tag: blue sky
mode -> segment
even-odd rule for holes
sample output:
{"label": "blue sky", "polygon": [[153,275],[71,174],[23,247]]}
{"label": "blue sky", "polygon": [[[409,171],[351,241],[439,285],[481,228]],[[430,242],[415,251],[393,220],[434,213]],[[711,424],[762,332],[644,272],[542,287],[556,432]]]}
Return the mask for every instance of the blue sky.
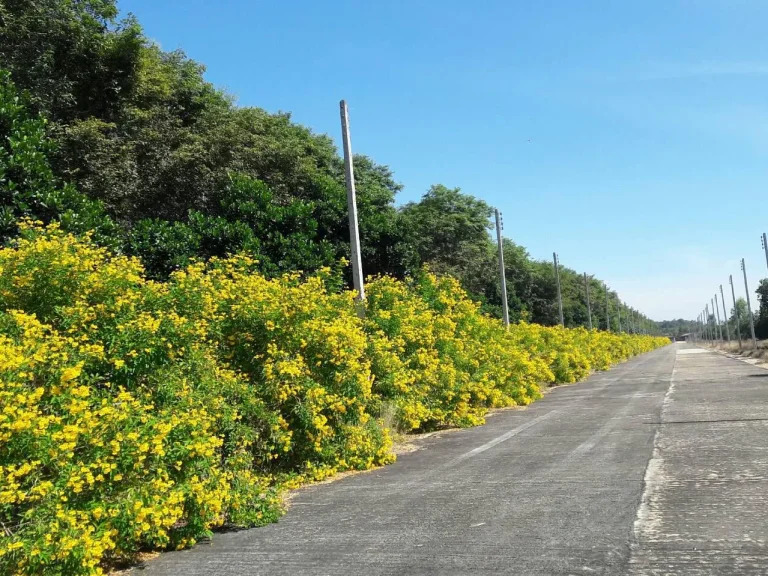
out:
{"label": "blue sky", "polygon": [[122,0],[121,10],[136,14],[147,34],[167,50],[179,48],[207,66],[206,78],[235,95],[239,104],[292,112],[295,120],[340,142],[338,100],[349,101],[353,149],[391,167],[404,188],[400,202],[417,199],[434,183],[456,186],[503,210],[506,236],[527,247],[534,257],[546,259],[556,249],[563,264],[606,280],[629,303],[656,319],[679,317],[695,318],[721,282],[727,291],[728,274],[733,274],[738,294],[744,291],[738,260],[745,256],[752,290],[767,275],[759,235],[768,229],[768,44],[765,33],[768,3],[748,0],[559,1],[487,1],[295,2]]}

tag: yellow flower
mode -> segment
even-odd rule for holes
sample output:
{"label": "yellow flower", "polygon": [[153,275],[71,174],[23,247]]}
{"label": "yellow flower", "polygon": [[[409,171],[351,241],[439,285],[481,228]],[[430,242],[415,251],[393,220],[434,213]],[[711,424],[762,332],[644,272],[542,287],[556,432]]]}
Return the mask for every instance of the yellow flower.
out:
{"label": "yellow flower", "polygon": [[82,369],[82,364],[81,364],[74,367],[66,368],[62,373],[60,380],[63,384],[79,377],[81,373]]}

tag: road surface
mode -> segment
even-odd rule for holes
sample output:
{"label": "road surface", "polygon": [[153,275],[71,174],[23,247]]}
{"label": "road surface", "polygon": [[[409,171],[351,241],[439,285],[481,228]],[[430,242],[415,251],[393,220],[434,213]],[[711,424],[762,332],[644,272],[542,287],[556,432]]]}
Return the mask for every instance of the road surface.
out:
{"label": "road surface", "polygon": [[423,449],[400,457],[392,466],[299,491],[281,522],[262,528],[221,534],[191,550],[164,554],[133,573],[151,575],[499,575],[568,575],[768,574],[768,370],[678,343],[637,358],[579,384],[557,389],[526,409],[505,411],[489,418],[487,426],[447,433],[423,441]]}

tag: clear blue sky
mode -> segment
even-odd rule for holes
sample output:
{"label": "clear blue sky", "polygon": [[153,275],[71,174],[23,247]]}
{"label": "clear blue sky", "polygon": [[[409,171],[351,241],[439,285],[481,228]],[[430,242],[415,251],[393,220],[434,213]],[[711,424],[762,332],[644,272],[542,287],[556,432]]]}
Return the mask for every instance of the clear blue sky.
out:
{"label": "clear blue sky", "polygon": [[733,273],[738,295],[745,293],[738,260],[746,256],[752,290],[760,277],[768,276],[758,236],[768,229],[768,46],[765,31],[768,3],[755,0],[541,1],[256,2],[247,0],[122,0],[121,10],[136,14],[149,36],[167,50],[179,48],[207,66],[207,79],[236,96],[239,104],[292,112],[295,120],[339,141],[338,100],[349,101],[353,149],[391,167],[404,188],[399,202],[418,199],[433,182],[459,187],[504,211],[505,235],[528,248],[535,258],[549,258],[556,249],[563,264],[604,278],[629,303],[657,319],[696,316],[722,282],[727,291],[728,274]]}

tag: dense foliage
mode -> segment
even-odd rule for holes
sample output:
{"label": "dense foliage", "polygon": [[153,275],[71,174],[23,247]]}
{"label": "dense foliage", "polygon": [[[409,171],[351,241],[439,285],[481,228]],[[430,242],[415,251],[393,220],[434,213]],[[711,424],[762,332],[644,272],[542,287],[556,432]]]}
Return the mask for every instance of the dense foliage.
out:
{"label": "dense foliage", "polygon": [[756,337],[760,339],[768,339],[768,279],[761,279],[758,287],[756,291],[758,302],[758,308],[755,312],[755,316],[754,320]]}
{"label": "dense foliage", "polygon": [[[150,278],[163,279],[197,259],[246,251],[259,261],[259,270],[270,277],[293,270],[311,271],[335,264],[348,255],[348,233],[342,160],[331,140],[291,121],[289,115],[236,106],[230,97],[203,79],[204,67],[179,52],[165,52],[148,40],[134,18],[119,20],[115,0],[5,0],[0,3],[0,67],[10,72],[0,79],[0,240],[13,237],[18,217],[29,216],[46,222],[59,221],[67,231],[95,230],[95,240],[120,252],[140,257]],[[401,279],[415,276],[425,263],[438,273],[450,273],[491,314],[499,315],[501,307],[494,245],[488,233],[491,209],[486,203],[457,189],[435,184],[420,201],[397,208],[394,201],[401,188],[389,169],[360,154],[354,158],[365,275],[388,274]],[[507,240],[504,246],[512,317],[551,326],[558,322],[552,263],[532,260],[523,248]],[[566,267],[561,270],[566,326],[588,325],[583,277]],[[590,278],[595,325],[606,327],[605,284]],[[617,295],[609,291],[612,329],[618,329]],[[637,322],[623,327],[640,332],[642,315],[633,310]]]}
{"label": "dense foliage", "polygon": [[352,293],[327,286],[333,275],[325,268],[309,278],[290,273],[269,279],[255,271],[256,263],[246,255],[194,264],[173,273],[167,282],[148,280],[138,259],[113,254],[91,241],[62,232],[59,225],[21,223],[21,237],[0,252],[0,493],[0,573],[97,573],[104,562],[129,559],[141,548],[185,547],[221,523],[250,526],[272,521],[280,514],[280,490],[342,470],[365,469],[391,461],[389,432],[381,417],[402,430],[479,424],[488,408],[527,404],[538,397],[540,383],[571,382],[628,357],[669,342],[665,339],[521,323],[506,332],[498,320],[482,314],[454,279],[426,274],[408,283],[385,276],[370,283],[365,320],[358,315]]}

